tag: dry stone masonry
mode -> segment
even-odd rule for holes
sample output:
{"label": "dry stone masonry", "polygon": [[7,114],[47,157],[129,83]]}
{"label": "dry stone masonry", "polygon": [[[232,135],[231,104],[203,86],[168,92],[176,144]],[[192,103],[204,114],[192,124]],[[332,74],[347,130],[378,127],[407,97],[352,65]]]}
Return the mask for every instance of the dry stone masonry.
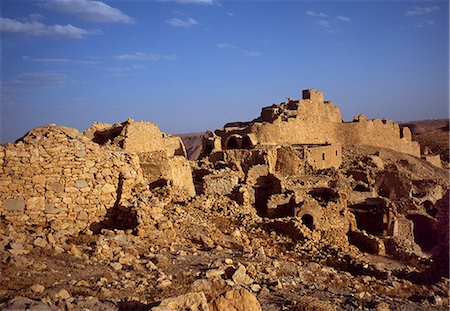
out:
{"label": "dry stone masonry", "polygon": [[[50,227],[55,230],[64,230],[70,234],[75,234],[89,227],[94,223],[103,221],[108,213],[121,206],[131,209],[135,196],[133,189],[139,185],[164,181],[164,184],[172,186],[173,194],[185,199],[195,194],[189,164],[185,157],[184,147],[180,139],[160,132],[155,124],[144,122],[135,122],[130,119],[123,123],[114,125],[96,123],[84,135],[77,130],[59,126],[46,126],[32,130],[15,144],[8,144],[0,148],[1,173],[0,216],[16,226],[35,226]],[[158,169],[154,170],[149,169],[149,162]]]}

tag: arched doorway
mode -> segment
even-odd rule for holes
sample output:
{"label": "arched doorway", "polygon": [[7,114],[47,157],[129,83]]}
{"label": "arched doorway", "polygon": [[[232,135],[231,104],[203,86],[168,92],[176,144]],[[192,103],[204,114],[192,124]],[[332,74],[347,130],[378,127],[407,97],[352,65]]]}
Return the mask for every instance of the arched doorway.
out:
{"label": "arched doorway", "polygon": [[237,138],[233,136],[232,136],[227,140],[226,147],[228,149],[239,149],[239,144]]}

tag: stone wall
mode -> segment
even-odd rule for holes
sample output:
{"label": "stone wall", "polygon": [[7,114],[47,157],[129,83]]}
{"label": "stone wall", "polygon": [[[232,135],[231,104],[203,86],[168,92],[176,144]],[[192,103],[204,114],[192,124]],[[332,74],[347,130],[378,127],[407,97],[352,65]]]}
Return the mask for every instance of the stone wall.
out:
{"label": "stone wall", "polygon": [[419,143],[412,141],[412,136],[409,128],[405,127],[400,129],[399,125],[389,120],[381,120],[377,119],[373,120],[366,120],[365,117],[360,117],[353,122],[345,122],[340,124],[337,129],[337,138],[342,144],[365,145],[370,145],[383,147],[420,157],[420,147]]}
{"label": "stone wall", "polygon": [[195,190],[192,176],[192,172],[188,161],[183,156],[168,156],[166,152],[163,150],[161,151],[147,152],[139,153],[139,158],[143,173],[144,176],[150,184],[150,188],[164,186],[168,185],[172,188],[173,192],[172,194],[180,199],[185,199],[195,195]]}
{"label": "stone wall", "polygon": [[329,145],[303,145],[299,146],[293,145],[286,145],[282,146],[272,145],[261,145],[253,149],[228,149],[217,152],[210,155],[209,160],[214,163],[223,161],[244,175],[247,175],[250,169],[256,165],[267,165],[269,171],[281,176],[287,176],[301,174],[305,173],[306,167],[317,169],[325,169],[333,167],[338,168],[342,161],[342,153],[340,144],[331,144]]}
{"label": "stone wall", "polygon": [[364,115],[355,118],[354,122],[343,122],[340,110],[332,102],[323,100],[323,94],[315,90],[303,90],[302,99],[298,101],[290,100],[286,103],[263,108],[260,117],[250,122],[244,123],[229,123],[222,129],[216,130],[216,135],[222,138],[222,149],[250,149],[258,145],[303,144],[324,144],[328,143],[347,144],[357,144],[379,146],[420,157],[420,145],[412,140],[411,133],[408,128],[401,128],[391,121],[381,120],[366,120]]}
{"label": "stone wall", "polygon": [[[134,184],[142,182],[143,178],[137,155],[101,147],[83,136],[78,130],[56,126],[49,126],[35,129],[28,133],[19,143],[2,146],[0,150],[1,175],[0,184],[0,217],[18,226],[29,226],[36,225],[75,233],[87,228],[89,224],[104,217],[109,209],[113,208],[118,198],[118,191],[122,192],[120,199],[125,201],[132,196],[131,189]],[[119,191],[119,178],[121,186]]]}
{"label": "stone wall", "polygon": [[305,154],[306,162],[314,168],[319,169],[323,169],[333,167],[337,168],[341,165],[342,161],[342,148],[340,144],[331,144],[329,145],[322,145],[306,147],[305,150]]}
{"label": "stone wall", "polygon": [[118,123],[113,125],[109,124],[96,122],[85,132],[85,136],[100,144],[104,145],[109,144],[130,152],[150,152],[164,150],[168,156],[180,155],[186,157],[186,151],[181,138],[161,132],[156,124],[148,122],[142,121],[137,122],[132,119],[129,119],[122,123]]}
{"label": "stone wall", "polygon": [[[116,216],[131,224],[136,224],[137,219],[125,219],[129,215],[137,215],[134,204],[142,192],[148,194],[154,187],[166,187],[167,193],[171,198],[186,199],[195,195],[191,169],[188,161],[183,155],[175,155],[185,150],[180,139],[160,132],[156,125],[151,123],[128,121],[113,125],[97,123],[84,135],[75,129],[58,126],[47,126],[34,129],[15,144],[8,144],[0,147],[0,219],[4,219],[15,226],[35,226],[57,230],[63,230],[68,234],[75,234],[96,224],[96,230],[101,229],[101,224],[110,224],[116,221],[109,219]],[[158,183],[162,179],[164,183]]]}

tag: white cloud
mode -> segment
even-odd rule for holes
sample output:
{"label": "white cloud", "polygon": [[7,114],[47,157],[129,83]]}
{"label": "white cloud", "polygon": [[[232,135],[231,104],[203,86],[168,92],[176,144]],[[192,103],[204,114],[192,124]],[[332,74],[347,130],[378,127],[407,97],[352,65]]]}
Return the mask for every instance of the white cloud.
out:
{"label": "white cloud", "polygon": [[185,19],[175,18],[173,18],[166,21],[168,24],[174,27],[178,27],[187,28],[192,27],[198,25],[198,22],[194,19],[189,17]]}
{"label": "white cloud", "polygon": [[331,34],[335,34],[341,32],[341,29],[335,28],[329,21],[321,19],[322,20],[316,20],[314,23],[323,28],[324,30],[325,31]]}
{"label": "white cloud", "polygon": [[130,66],[119,66],[111,67],[107,68],[107,71],[116,76],[120,76],[124,74],[124,73],[128,73],[146,70],[148,68],[144,65],[140,64],[134,64]]}
{"label": "white cloud", "polygon": [[45,86],[61,86],[73,82],[67,74],[64,74],[52,72],[35,72],[31,73],[27,73],[21,74],[11,81],[11,85],[36,87]]}
{"label": "white cloud", "polygon": [[244,54],[247,56],[252,57],[258,57],[262,55],[262,52],[258,51],[250,51],[244,50]]}
{"label": "white cloud", "polygon": [[410,16],[417,16],[429,14],[440,9],[438,6],[431,6],[427,7],[414,7],[411,9],[405,12],[405,15]]}
{"label": "white cloud", "polygon": [[19,33],[30,36],[45,37],[67,38],[76,39],[80,39],[86,37],[87,35],[98,34],[98,31],[90,31],[80,28],[74,26],[70,24],[66,25],[46,25],[42,23],[38,22],[21,22],[17,20],[6,18],[0,17],[0,32],[4,32]]}
{"label": "white cloud", "polygon": [[324,20],[319,20],[315,21],[316,24],[322,27],[328,28],[329,26],[330,28],[330,23],[328,21]]}
{"label": "white cloud", "polygon": [[96,23],[127,23],[129,24],[134,23],[134,20],[119,10],[108,5],[101,1],[89,0],[44,0],[39,4],[45,8],[65,13],[71,14],[85,21]]}
{"label": "white cloud", "polygon": [[41,63],[54,64],[97,64],[97,62],[95,61],[86,60],[82,60],[63,58],[32,58],[28,56],[23,56],[23,59]]}
{"label": "white cloud", "polygon": [[169,2],[174,2],[182,4],[186,4],[203,5],[214,5],[218,3],[214,0],[164,0],[162,1]]}
{"label": "white cloud", "polygon": [[341,30],[336,28],[332,28],[327,31],[331,34],[335,34],[341,32]]}
{"label": "white cloud", "polygon": [[329,16],[321,12],[316,12],[308,10],[308,11],[305,12],[305,14],[316,17],[326,17]]}
{"label": "white cloud", "polygon": [[415,24],[416,27],[421,28],[430,27],[435,25],[435,21],[430,19],[425,19],[420,21]]}
{"label": "white cloud", "polygon": [[216,46],[218,48],[223,48],[221,49],[230,48],[235,48],[235,46],[231,44],[227,43],[217,43]]}
{"label": "white cloud", "polygon": [[345,16],[336,16],[336,20],[337,19],[344,22],[350,22],[351,20],[349,17]]}
{"label": "white cloud", "polygon": [[225,14],[231,17],[234,17],[235,15],[235,14],[231,12],[228,12]]}
{"label": "white cloud", "polygon": [[174,60],[178,57],[174,54],[170,54],[162,55],[147,53],[135,52],[137,53],[131,54],[125,54],[115,55],[113,58],[117,60],[128,61],[157,61],[162,59],[165,60]]}

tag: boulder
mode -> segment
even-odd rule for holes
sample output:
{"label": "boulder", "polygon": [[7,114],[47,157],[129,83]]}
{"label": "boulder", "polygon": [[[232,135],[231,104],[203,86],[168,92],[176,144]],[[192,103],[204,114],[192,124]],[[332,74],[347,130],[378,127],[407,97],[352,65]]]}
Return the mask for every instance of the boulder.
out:
{"label": "boulder", "polygon": [[213,301],[210,305],[211,311],[261,311],[262,309],[260,304],[255,296],[248,291],[244,289],[237,290],[231,290],[227,292]]}
{"label": "boulder", "polygon": [[183,310],[196,311],[208,311],[210,310],[208,306],[206,298],[203,292],[193,292],[182,295],[165,299],[161,301],[160,305],[151,309],[151,311],[179,311]]}

